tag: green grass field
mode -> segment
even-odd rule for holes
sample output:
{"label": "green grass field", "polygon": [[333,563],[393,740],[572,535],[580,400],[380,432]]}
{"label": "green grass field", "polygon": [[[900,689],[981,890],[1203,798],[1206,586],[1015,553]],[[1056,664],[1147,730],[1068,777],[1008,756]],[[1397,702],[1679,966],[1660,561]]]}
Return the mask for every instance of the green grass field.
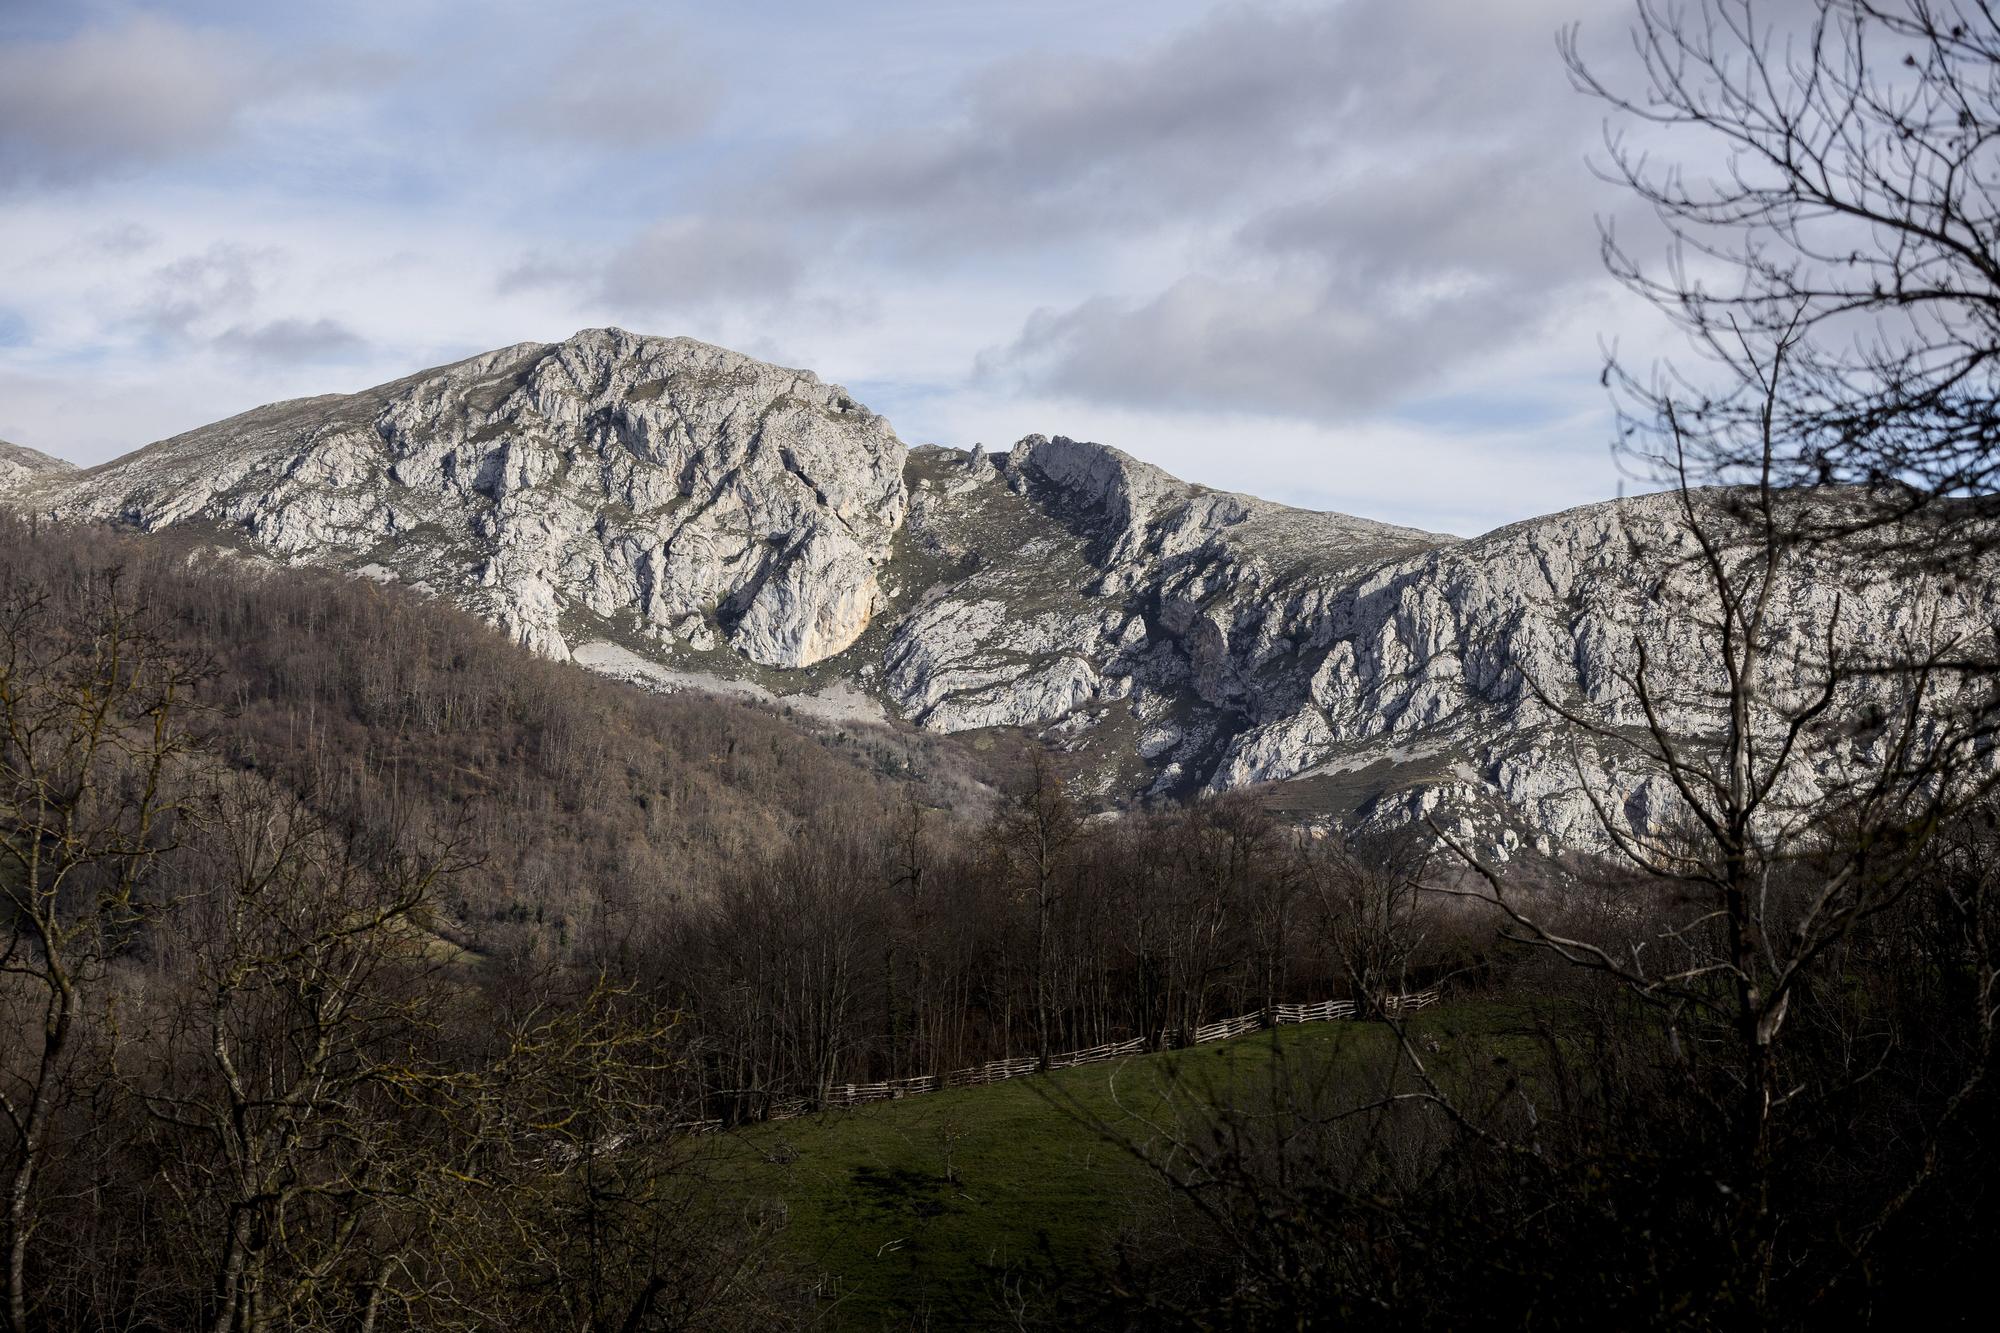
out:
{"label": "green grass field", "polygon": [[[708,1140],[705,1151],[718,1195],[734,1204],[783,1209],[783,1243],[793,1261],[825,1275],[835,1327],[860,1329],[999,1324],[1010,1292],[1092,1280],[1107,1258],[1122,1227],[1165,1190],[1132,1148],[1159,1153],[1174,1135],[1199,1134],[1217,1105],[1256,1115],[1278,1086],[1318,1083],[1357,1101],[1380,1091],[1394,1037],[1382,1023],[1334,1022],[1289,1027],[1209,1045],[747,1128]],[[1521,1043],[1527,1022],[1520,1011],[1472,1002],[1439,1006],[1412,1021],[1413,1036],[1437,1044],[1437,1060],[1460,1067]]]}

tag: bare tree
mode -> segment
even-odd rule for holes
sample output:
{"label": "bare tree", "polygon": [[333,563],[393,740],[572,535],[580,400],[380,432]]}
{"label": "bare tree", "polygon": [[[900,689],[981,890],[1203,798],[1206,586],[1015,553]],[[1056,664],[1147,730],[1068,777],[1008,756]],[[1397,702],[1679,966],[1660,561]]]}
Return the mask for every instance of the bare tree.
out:
{"label": "bare tree", "polygon": [[895,830],[895,867],[890,886],[896,899],[896,911],[884,939],[884,987],[892,1068],[899,1074],[936,1073],[936,1054],[941,1033],[937,1007],[934,950],[937,885],[934,870],[936,850],[931,811],[913,792],[902,808]]}
{"label": "bare tree", "polygon": [[[2000,13],[1986,0],[1814,0],[1802,27],[1775,21],[1779,7],[1754,0],[1638,1],[1633,33],[1640,74],[1629,81],[1591,66],[1573,28],[1561,43],[1575,85],[1608,107],[1605,172],[1665,224],[1670,244],[1659,262],[1607,227],[1602,246],[1610,271],[1669,315],[1691,336],[1705,366],[1656,378],[1611,367],[1625,413],[1623,443],[1650,475],[1676,476],[1685,461],[1699,480],[1746,481],[1767,473],[1779,484],[1852,487],[1844,505],[1797,509],[1784,516],[1806,534],[1845,539],[1889,524],[1905,549],[1932,559],[1993,544],[1988,526],[1941,522],[1916,531],[1900,524],[1935,501],[1969,501],[1983,514],[2000,472],[2000,251]],[[1775,398],[1763,391],[1775,369],[1785,378]]]}
{"label": "bare tree", "polygon": [[715,1206],[716,1188],[698,1173],[685,1121],[698,1111],[686,1070],[687,1051],[677,1016],[659,1009],[633,989],[598,976],[573,995],[546,995],[507,1018],[489,1062],[450,1083],[444,1117],[452,1155],[440,1158],[439,1178],[457,1186],[443,1190],[430,1217],[429,1248],[407,1286],[424,1309],[451,1309],[471,1327],[563,1327],[610,1333],[718,1327],[785,1328],[790,1313],[763,1280],[771,1228],[767,1219],[733,1218]]}
{"label": "bare tree", "polygon": [[[1577,86],[1610,106],[1609,173],[1655,213],[1672,237],[1666,261],[1649,265],[1607,229],[1603,251],[1613,273],[1676,319],[1702,357],[1696,366],[1642,374],[1611,365],[1623,450],[1672,491],[1671,522],[1631,532],[1634,616],[1672,619],[1698,632],[1697,657],[1657,661],[1644,631],[1630,634],[1614,700],[1587,703],[1550,681],[1527,681],[1536,705],[1575,729],[1579,776],[1608,846],[1637,873],[1618,888],[1640,926],[1616,938],[1567,935],[1521,897],[1504,870],[1450,837],[1521,941],[1596,973],[1655,1008],[1731,1145],[1721,1172],[1742,1293],[1753,1310],[1768,1311],[1780,1243],[1773,1194],[1781,1157],[1830,1091],[1805,1078],[1789,1037],[1801,1004],[1836,981],[1849,942],[1913,895],[1935,831],[1991,792],[1996,699],[1992,633],[1977,628],[1996,541],[1989,505],[2000,467],[2000,263],[2000,14],[1982,0],[1817,0],[1802,29],[1777,26],[1754,0],[1638,1],[1634,37],[1642,77],[1627,91],[1588,65],[1572,31],[1563,48]],[[1865,640],[1835,590],[1895,576],[1905,612],[1890,637]],[[1967,1056],[1961,1088],[1917,1135],[1929,1144],[1989,1074],[1990,1040]],[[1996,996],[1983,984],[1965,992],[1972,1031],[1992,1031]],[[1973,972],[1989,977],[1993,960],[1975,932]],[[1881,1233],[1871,1225],[1855,1241],[1857,1258]]]}
{"label": "bare tree", "polygon": [[443,998],[427,981],[442,961],[425,927],[435,885],[459,860],[448,844],[414,857],[392,844],[372,848],[332,827],[303,803],[246,778],[225,782],[212,813],[205,886],[180,903],[166,947],[180,962],[175,1001],[156,1010],[159,1031],[126,1033],[133,1090],[155,1122],[164,1178],[181,1203],[184,1235],[211,1281],[201,1320],[216,1333],[306,1322],[338,1323],[349,1299],[369,1300],[369,1251],[384,1203],[409,1190],[407,1131],[424,1117],[406,1094],[437,1078],[434,1061],[421,1053]]}
{"label": "bare tree", "polygon": [[1424,943],[1427,925],[1418,908],[1429,859],[1427,847],[1414,839],[1380,840],[1364,854],[1342,840],[1330,839],[1307,844],[1301,856],[1321,938],[1364,1013],[1384,1014],[1384,1000],[1406,992],[1411,960]]}
{"label": "bare tree", "polygon": [[54,1121],[80,1048],[92,996],[108,965],[159,905],[148,894],[148,872],[172,838],[174,819],[184,809],[173,770],[195,746],[187,724],[196,672],[149,626],[113,571],[96,575],[61,600],[47,589],[18,583],[0,593],[0,914],[0,978],[33,1012],[0,1062],[0,1109],[7,1135],[0,1145],[6,1191],[0,1237],[4,1237],[7,1320],[15,1333],[26,1333],[31,1319],[29,1247],[35,1236],[36,1179],[49,1157]]}
{"label": "bare tree", "polygon": [[[1787,1052],[1790,1023],[1801,995],[1837,976],[1841,947],[1867,922],[1898,907],[1914,890],[1929,837],[1946,820],[1990,792],[1994,701],[1989,683],[1949,669],[1963,646],[1936,617],[1915,616],[1902,643],[1855,645],[1834,588],[1867,576],[1868,552],[1798,536],[1818,523],[1799,514],[1841,501],[1777,483],[1778,411],[1793,343],[1780,343],[1763,375],[1764,414],[1743,428],[1760,432],[1766,465],[1750,488],[1702,492],[1683,470],[1668,523],[1633,535],[1634,620],[1667,617],[1694,631],[1701,649],[1692,659],[1656,662],[1643,622],[1628,637],[1614,698],[1585,704],[1546,681],[1527,679],[1534,705],[1569,723],[1576,738],[1577,773],[1608,847],[1638,874],[1600,883],[1649,927],[1614,938],[1580,938],[1554,928],[1474,846],[1436,830],[1483,882],[1483,895],[1506,916],[1510,937],[1594,972],[1656,1009],[1730,1146],[1718,1177],[1729,1203],[1738,1290],[1753,1311],[1769,1311],[1779,1240],[1773,1192],[1789,1127],[1812,1113],[1811,1086]],[[1671,402],[1663,422],[1678,467],[1695,430],[1712,439],[1716,424],[1687,422]],[[1983,1056],[1965,1074],[1975,1086],[1988,1070]],[[1708,1068],[1696,1071],[1694,1051],[1707,1051]],[[1635,815],[1634,792],[1649,793]]]}
{"label": "bare tree", "polygon": [[1073,852],[1084,831],[1081,818],[1050,758],[1037,750],[1027,782],[990,831],[991,845],[1032,914],[1032,940],[1029,977],[1037,1059],[1046,1064],[1052,1052],[1058,1002],[1056,990],[1059,942],[1055,928]]}

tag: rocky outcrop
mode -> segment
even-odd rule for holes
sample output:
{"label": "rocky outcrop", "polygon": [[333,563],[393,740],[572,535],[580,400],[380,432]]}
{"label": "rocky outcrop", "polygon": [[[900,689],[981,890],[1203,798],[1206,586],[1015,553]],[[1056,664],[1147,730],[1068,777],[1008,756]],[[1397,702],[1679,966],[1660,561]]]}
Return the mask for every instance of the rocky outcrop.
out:
{"label": "rocky outcrop", "polygon": [[[1639,724],[1630,678],[1643,643],[1668,725],[1694,736],[1711,726],[1713,660],[1688,533],[1673,503],[1657,496],[1591,506],[1463,540],[1196,487],[1106,446],[1032,435],[1003,454],[902,446],[884,420],[817,378],[691,341],[594,329],[552,346],[524,343],[354,395],[283,402],[171,440],[83,474],[0,457],[9,504],[152,529],[181,524],[274,557],[400,580],[483,614],[533,648],[666,689],[697,682],[886,712],[934,732],[1023,727],[1077,754],[1104,795],[1181,794],[1277,783],[1290,808],[1355,819],[1484,818],[1498,844],[1591,845],[1603,835],[1586,787],[1613,794],[1612,815],[1647,829],[1671,811],[1672,795],[1606,747],[1581,746],[1554,707],[1588,709],[1609,727]],[[1823,626],[1836,623],[1841,644],[1894,644],[1991,627],[2000,616],[1990,577],[1934,587],[1821,564],[1792,570],[1783,592],[1773,699],[1812,685]],[[1806,785],[1872,761],[1865,729],[1816,737]]]}
{"label": "rocky outcrop", "polygon": [[882,684],[906,714],[934,729],[1072,722],[1073,731],[1096,730],[1074,719],[1079,708],[1103,713],[1114,701],[1142,726],[1140,757],[1154,768],[1149,785],[1163,792],[1220,781],[1262,781],[1307,767],[1304,720],[1273,732],[1235,757],[1229,746],[1246,729],[1292,717],[1307,700],[1308,674],[1299,663],[1301,640],[1311,636],[1338,593],[1381,565],[1453,540],[1337,514],[1311,513],[1187,484],[1110,448],[1065,439],[1028,438],[999,460],[933,449],[913,458],[912,537],[956,566],[946,575],[951,593],[934,596],[896,622]]}
{"label": "rocky outcrop", "polygon": [[33,478],[73,471],[72,464],[40,452],[0,440],[0,494],[5,492]]}
{"label": "rocky outcrop", "polygon": [[[933,589],[893,625],[880,687],[906,715],[935,730],[1027,725],[1097,758],[1103,786],[1171,793],[1289,782],[1295,807],[1391,823],[1426,817],[1481,820],[1482,835],[1559,847],[1603,844],[1597,792],[1635,832],[1653,831],[1673,810],[1672,795],[1615,746],[1582,746],[1559,710],[1584,711],[1602,726],[1636,732],[1645,722],[1631,684],[1640,644],[1667,729],[1691,737],[1716,729],[1713,611],[1677,497],[1654,496],[1583,507],[1466,541],[1204,490],[1101,446],[1031,437],[1001,459],[929,449],[913,455],[909,531],[941,564]],[[1835,569],[1825,560],[1790,568],[1777,604],[1772,699],[1802,695],[1823,681],[1822,636],[1832,626],[1842,652],[1937,643],[1993,626],[2000,613],[1992,578],[1968,577],[1934,587],[1859,566]],[[1872,761],[1865,748],[1832,737],[1817,745],[1797,780],[1810,785]],[[1865,706],[1855,683],[1833,713]]]}
{"label": "rocky outcrop", "polygon": [[57,513],[117,520],[147,529],[194,522],[214,527],[280,559],[382,571],[465,602],[541,653],[566,656],[575,637],[600,637],[610,625],[663,651],[726,644],[750,664],[801,668],[844,650],[867,626],[879,599],[877,574],[904,513],[903,449],[886,422],[808,372],[783,369],[687,339],[648,338],[613,329],[586,331],[560,344],[512,346],[352,396],[281,403],[166,441],[80,477],[36,485],[31,500]]}

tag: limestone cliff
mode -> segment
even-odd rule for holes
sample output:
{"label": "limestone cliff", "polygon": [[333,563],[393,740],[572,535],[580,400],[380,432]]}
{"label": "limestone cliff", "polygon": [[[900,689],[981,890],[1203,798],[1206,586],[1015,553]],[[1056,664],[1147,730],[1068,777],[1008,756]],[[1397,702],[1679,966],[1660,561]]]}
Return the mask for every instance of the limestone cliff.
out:
{"label": "limestone cliff", "polygon": [[115,520],[146,529],[197,523],[283,560],[331,564],[421,585],[490,617],[538,652],[567,657],[579,625],[614,621],[645,640],[726,643],[750,662],[781,668],[804,666],[844,650],[866,626],[878,600],[877,575],[904,511],[903,449],[886,423],[808,372],[781,369],[702,343],[594,329],[559,344],[512,346],[358,394],[280,403],[174,438],[85,473],[37,480],[21,499],[61,514]]}
{"label": "limestone cliff", "polygon": [[[1107,798],[1275,784],[1273,801],[1301,810],[1392,823],[1423,816],[1480,821],[1497,845],[1585,846],[1601,840],[1585,784],[1614,793],[1613,816],[1644,828],[1669,804],[1665,793],[1577,741],[1551,707],[1587,707],[1615,725],[1638,725],[1628,678],[1641,643],[1658,678],[1686,684],[1665,720],[1692,735],[1712,725],[1702,688],[1712,655],[1686,525],[1668,496],[1606,502],[1463,540],[1196,487],[1104,445],[1032,436],[1003,454],[903,446],[884,420],[817,378],[695,342],[594,329],[558,344],[514,346],[352,395],[267,406],[78,474],[0,453],[0,485],[13,505],[152,528],[180,525],[281,561],[323,564],[411,585],[481,613],[539,651],[666,687],[729,681],[737,689],[862,700],[934,732],[1023,727],[1077,753]],[[1777,637],[1809,648],[1831,623],[1845,645],[1907,643],[1990,628],[2000,617],[1992,579],[1969,577],[1938,585],[1808,565],[1788,573]],[[1865,742],[1828,735],[1802,782],[1871,760]],[[1815,666],[1799,646],[1772,688],[1808,688]]]}

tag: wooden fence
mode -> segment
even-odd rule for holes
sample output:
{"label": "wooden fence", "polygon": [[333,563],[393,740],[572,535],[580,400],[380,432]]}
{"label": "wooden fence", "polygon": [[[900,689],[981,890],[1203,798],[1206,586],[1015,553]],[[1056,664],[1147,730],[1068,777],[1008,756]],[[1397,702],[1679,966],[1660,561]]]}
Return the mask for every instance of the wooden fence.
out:
{"label": "wooden fence", "polygon": [[1070,1068],[1089,1063],[1142,1053],[1147,1050],[1149,1044],[1147,1038],[1133,1038],[1123,1042],[1113,1043],[1052,1056],[1049,1065],[1051,1070]]}
{"label": "wooden fence", "polygon": [[[1042,1063],[1032,1056],[992,1061],[941,1076],[929,1075],[870,1083],[847,1083],[828,1088],[821,1101],[827,1108],[845,1108],[927,1094],[945,1087],[981,1086],[1043,1071]],[[1310,1004],[1286,1004],[1197,1026],[1185,1037],[1188,1045],[1240,1037],[1269,1027],[1353,1018],[1360,1014],[1362,1008],[1353,1000],[1331,1000]],[[1059,1070],[1132,1055],[1173,1045],[1163,1036],[1157,1043],[1141,1037],[1050,1056],[1048,1070]],[[1413,1012],[1435,1005],[1441,999],[1441,988],[1435,986],[1421,992],[1382,997],[1378,1011],[1391,1015]],[[804,1098],[778,1098],[773,1100],[768,1119],[789,1118],[809,1109]]]}
{"label": "wooden fence", "polygon": [[1279,1004],[1272,1009],[1274,1024],[1294,1024],[1350,1018],[1357,1014],[1359,1005],[1353,1000],[1328,1000],[1313,1004]]}
{"label": "wooden fence", "polygon": [[[778,1120],[794,1118],[820,1108],[844,1108],[932,1093],[946,1087],[979,1086],[1040,1072],[1043,1065],[1033,1056],[992,1061],[941,1076],[929,1075],[871,1083],[837,1085],[826,1090],[819,1099],[746,1090],[714,1095],[743,1098],[752,1109],[745,1119]],[[1204,1024],[1180,1034],[1161,1033],[1156,1039],[1136,1038],[1053,1055],[1047,1061],[1048,1070],[1065,1069],[1178,1045],[1204,1044],[1276,1026],[1354,1018],[1363,1012],[1352,1000],[1329,1000],[1311,1004],[1281,1004],[1253,1013]],[[680,1121],[651,1131],[614,1131],[588,1147],[570,1143],[551,1144],[541,1161],[559,1171],[568,1171],[586,1156],[618,1153],[632,1144],[662,1137],[713,1133],[726,1127],[723,1117]],[[1440,986],[1415,993],[1382,997],[1374,1011],[1390,1015],[1414,1012],[1435,1005],[1442,999]]]}
{"label": "wooden fence", "polygon": [[1266,1028],[1265,1015],[1261,1012],[1219,1020],[1193,1028],[1191,1035],[1192,1045],[1239,1037]]}

